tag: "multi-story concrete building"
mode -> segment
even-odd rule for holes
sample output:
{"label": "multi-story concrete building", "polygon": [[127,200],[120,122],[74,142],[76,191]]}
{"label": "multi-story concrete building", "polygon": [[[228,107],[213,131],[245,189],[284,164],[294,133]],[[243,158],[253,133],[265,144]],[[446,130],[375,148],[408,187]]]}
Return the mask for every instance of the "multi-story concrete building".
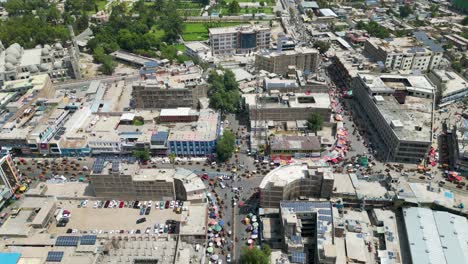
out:
{"label": "multi-story concrete building", "polygon": [[154,80],[150,79],[149,80],[137,82],[133,84],[132,97],[133,95],[134,104],[136,108],[157,108],[155,109],[167,108],[184,107],[193,106],[192,89],[188,88],[184,86],[172,87],[162,84]]}
{"label": "multi-story concrete building", "polygon": [[97,197],[108,198],[147,200],[168,200],[179,199],[201,201],[205,187],[201,179],[196,175],[191,172],[184,169],[164,169],[142,168],[136,163],[126,163],[115,161],[105,161],[99,158],[93,166],[92,172],[90,176],[93,189]]}
{"label": "multi-story concrete building", "polygon": [[291,263],[309,263],[332,264],[336,263],[337,257],[337,251],[334,240],[335,240],[333,216],[331,203],[324,201],[281,201],[280,206],[281,223],[283,239],[283,248],[290,256]]}
{"label": "multi-story concrete building", "polygon": [[434,94],[434,87],[430,81],[424,76],[358,74],[358,77],[354,78],[351,85],[354,96],[361,107],[361,111],[366,114],[370,121],[368,129],[375,132],[379,135],[381,140],[376,144],[382,148],[380,151],[385,154],[384,159],[402,162],[419,163],[426,155],[432,143],[432,129]]}
{"label": "multi-story concrete building", "polygon": [[80,78],[77,60],[77,54],[76,49],[72,46],[68,48],[64,48],[59,42],[52,46],[46,45],[43,47],[39,45],[35,48],[31,49],[25,49],[16,43],[12,44],[6,50],[0,40],[0,86],[3,82],[7,81],[23,79],[29,79],[32,75],[48,74],[53,79],[57,79]]}
{"label": "multi-story concrete building", "polygon": [[443,48],[427,37],[427,35],[423,32],[416,32],[413,37],[403,37],[386,40],[375,38],[369,38],[364,45],[364,54],[369,57],[374,61],[381,63],[386,68],[392,70],[416,70],[425,71],[439,68],[442,61],[443,53]]}
{"label": "multi-story concrete building", "polygon": [[288,94],[274,94],[268,95],[264,94],[260,95],[254,94],[244,94],[243,97],[245,105],[249,112],[249,116],[250,120],[263,120],[282,121],[303,120],[307,120],[312,113],[319,113],[327,123],[330,119],[331,115],[331,108],[329,95],[326,93],[290,93]]}
{"label": "multi-story concrete building", "polygon": [[243,25],[232,27],[212,28],[209,29],[209,39],[212,55],[232,55],[238,53],[244,54],[262,49],[266,49],[270,47],[271,28],[263,25]]}
{"label": "multi-story concrete building", "polygon": [[439,104],[443,104],[463,99],[468,93],[468,81],[461,76],[457,73],[453,71],[439,70],[432,70],[428,75],[431,81],[437,86],[436,101]]}
{"label": "multi-story concrete building", "polygon": [[14,162],[9,154],[0,158],[0,177],[1,183],[0,185],[5,185],[9,189],[11,193],[14,193],[19,185],[19,175],[15,166]]}
{"label": "multi-story concrete building", "polygon": [[462,119],[449,128],[450,124],[445,124],[444,127],[447,133],[448,144],[449,164],[451,169],[459,171],[463,174],[468,174],[468,116],[464,115]]}
{"label": "multi-story concrete building", "polygon": [[274,50],[270,51],[263,51],[256,55],[255,60],[256,67],[260,70],[263,70],[281,75],[287,74],[290,66],[294,66],[296,70],[299,70],[305,72],[316,72],[319,62],[319,54],[318,50],[311,48],[306,48],[297,48],[293,50],[279,51]]}
{"label": "multi-story concrete building", "polygon": [[169,152],[179,156],[202,156],[211,155],[214,151],[217,139],[220,133],[220,114],[210,109],[201,109],[197,122],[177,124],[174,128],[171,129],[168,139]]}
{"label": "multi-story concrete building", "polygon": [[293,164],[293,165],[280,166],[269,173],[265,176],[260,184],[260,203],[261,207],[278,207],[283,200],[294,200],[301,196],[310,197],[321,197],[326,198],[330,197],[333,189],[334,178],[332,170],[329,168],[322,167],[316,168],[310,168],[306,165]]}

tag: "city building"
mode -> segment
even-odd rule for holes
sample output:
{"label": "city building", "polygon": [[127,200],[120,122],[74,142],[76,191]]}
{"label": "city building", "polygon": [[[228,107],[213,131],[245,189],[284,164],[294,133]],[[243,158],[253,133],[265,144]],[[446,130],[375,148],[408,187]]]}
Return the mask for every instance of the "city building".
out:
{"label": "city building", "polygon": [[9,154],[0,158],[0,175],[1,185],[4,185],[9,189],[10,193],[14,193],[19,185],[19,180],[20,176],[15,165],[13,160]]}
{"label": "city building", "polygon": [[365,113],[370,121],[367,129],[374,131],[380,137],[380,141],[376,143],[382,153],[385,153],[384,159],[401,162],[414,163],[418,163],[424,158],[428,152],[432,142],[432,129],[434,94],[434,87],[431,83],[425,76],[411,75],[384,75],[358,74],[358,77],[354,78],[351,84],[353,95],[357,100],[361,108],[362,113]]}
{"label": "city building", "polygon": [[96,196],[102,198],[114,199],[141,200],[175,200],[173,199],[202,201],[205,187],[201,179],[190,171],[183,169],[166,169],[144,168],[140,167],[137,163],[130,163],[115,161],[108,161],[101,159],[97,159],[94,163],[90,177],[92,187]]}
{"label": "city building", "polygon": [[449,124],[443,124],[447,132],[447,139],[449,163],[450,167],[455,170],[462,172],[464,174],[468,174],[468,119],[465,114],[458,123],[457,121],[451,128]]}
{"label": "city building", "polygon": [[428,75],[431,81],[436,85],[438,90],[436,94],[437,96],[436,101],[439,105],[463,99],[464,97],[468,95],[468,81],[461,76],[457,73],[453,71],[443,70],[432,70]]}
{"label": "city building", "polygon": [[205,156],[210,155],[214,152],[217,139],[220,133],[221,126],[220,121],[221,123],[220,114],[210,109],[200,109],[198,120],[196,122],[186,123],[180,123],[171,129],[167,141],[168,139],[169,152],[178,156]]}
{"label": "city building", "polygon": [[0,40],[0,85],[7,81],[23,79],[29,79],[31,76],[44,74],[48,74],[51,79],[61,79],[80,78],[79,74],[78,55],[72,45],[71,47],[65,48],[59,42],[52,46],[46,45],[43,46],[39,45],[32,49],[26,49],[15,43],[6,48],[2,44]]}
{"label": "city building", "polygon": [[307,120],[312,113],[319,113],[327,123],[331,117],[331,112],[330,99],[328,93],[289,93],[287,94],[276,94],[268,95],[264,94],[260,95],[254,94],[246,94],[242,95],[244,100],[245,106],[248,110],[250,120],[261,120],[284,121]]}
{"label": "city building", "polygon": [[188,57],[192,58],[196,58],[202,61],[208,62],[212,62],[214,61],[214,57],[212,55],[210,46],[202,42],[187,42],[183,45],[185,45],[185,53]]}
{"label": "city building", "polygon": [[364,45],[364,54],[376,62],[382,63],[386,69],[395,70],[415,70],[426,71],[439,68],[442,61],[443,53],[443,49],[440,45],[435,44],[433,40],[429,39],[424,32],[416,32],[413,37],[403,37],[390,39],[368,38]]}
{"label": "city building", "polygon": [[284,240],[284,250],[289,256],[290,263],[318,263],[329,264],[336,263],[337,255],[337,249],[334,242],[335,238],[332,207],[330,202],[323,201],[281,201],[280,206],[281,224]]}
{"label": "city building", "polygon": [[209,28],[209,39],[212,55],[226,55],[243,54],[248,53],[262,49],[268,49],[270,46],[271,29],[263,25],[260,24],[256,25],[243,25],[232,27]]}
{"label": "city building", "polygon": [[295,158],[308,157],[320,157],[321,151],[321,145],[319,137],[311,136],[274,136],[270,141],[269,150],[271,159],[275,159],[275,157],[286,158],[297,157]]}
{"label": "city building", "polygon": [[133,84],[132,94],[134,102],[136,108],[141,108],[145,109],[152,108],[171,108],[193,106],[192,90],[184,86],[185,85],[173,87],[158,82],[152,79],[149,79],[144,81],[140,81]]}
{"label": "city building", "polygon": [[468,39],[465,38],[457,34],[453,34],[449,35],[445,35],[444,37],[459,50],[462,51],[466,51],[468,48]]}
{"label": "city building", "polygon": [[190,108],[182,107],[178,107],[180,108],[165,109],[161,109],[161,111],[159,117],[159,121],[162,122],[193,122],[198,120],[199,113],[195,110]]}
{"label": "city building", "polygon": [[334,182],[334,176],[332,170],[326,167],[310,168],[307,165],[293,164],[278,167],[267,174],[263,179],[259,186],[260,190],[260,206],[266,208],[276,207],[280,206],[280,202],[284,200],[293,200],[302,197],[320,197],[327,198],[331,196]]}
{"label": "city building", "polygon": [[330,76],[334,82],[338,87],[350,88],[349,86],[352,80],[352,79],[356,77],[358,73],[368,73],[378,68],[378,64],[368,61],[370,60],[359,52],[350,52],[342,50],[343,51],[337,51],[332,59],[332,63],[333,67],[328,68],[332,74]]}
{"label": "city building", "polygon": [[434,211],[428,208],[412,207],[403,209],[404,222],[412,263],[468,263],[468,252],[466,249],[466,244],[468,241],[468,234],[466,228],[468,222],[465,217],[442,211]]}
{"label": "city building", "polygon": [[257,69],[267,71],[271,73],[275,73],[281,75],[287,74],[291,66],[295,67],[296,70],[298,70],[309,73],[316,72],[319,62],[319,54],[318,50],[311,48],[307,48],[304,47],[300,48],[296,48],[293,50],[280,51],[272,50],[268,50],[257,53],[255,58],[255,62]]}

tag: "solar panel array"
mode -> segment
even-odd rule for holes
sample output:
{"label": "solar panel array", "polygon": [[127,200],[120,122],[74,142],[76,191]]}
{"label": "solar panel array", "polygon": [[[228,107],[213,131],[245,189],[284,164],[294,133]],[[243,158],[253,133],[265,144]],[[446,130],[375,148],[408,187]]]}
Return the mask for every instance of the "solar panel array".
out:
{"label": "solar panel array", "polygon": [[80,237],[78,236],[59,236],[56,241],[55,246],[77,246],[80,240]]}
{"label": "solar panel array", "polygon": [[80,244],[83,245],[95,245],[96,241],[96,235],[85,235],[81,237],[81,241]]}
{"label": "solar panel array", "polygon": [[93,169],[93,173],[98,173],[102,172],[102,171],[104,167],[105,160],[100,158],[97,158],[94,163],[93,166],[92,171]]}
{"label": "solar panel array", "polygon": [[279,205],[283,208],[289,208],[294,210],[294,212],[307,212],[312,210],[313,209],[330,209],[330,205],[331,206],[329,202],[310,202],[304,201],[306,202],[298,201],[282,201]]}
{"label": "solar panel array", "polygon": [[115,160],[113,161],[112,162],[112,171],[114,172],[118,172],[119,170],[119,168],[120,162],[116,160]]}
{"label": "solar panel array", "polygon": [[306,262],[306,254],[302,252],[292,252],[291,255],[291,261],[292,263],[296,263],[305,264]]}
{"label": "solar panel array", "polygon": [[64,252],[60,251],[49,251],[47,257],[46,262],[61,262],[64,255]]}

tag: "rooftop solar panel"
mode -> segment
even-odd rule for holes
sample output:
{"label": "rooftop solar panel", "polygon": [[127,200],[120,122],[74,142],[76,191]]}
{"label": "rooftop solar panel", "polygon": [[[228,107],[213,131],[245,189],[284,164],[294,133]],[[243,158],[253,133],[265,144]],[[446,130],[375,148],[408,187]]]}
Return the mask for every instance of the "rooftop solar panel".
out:
{"label": "rooftop solar panel", "polygon": [[81,237],[81,241],[80,244],[83,245],[95,245],[96,241],[96,235],[85,235]]}
{"label": "rooftop solar panel", "polygon": [[61,262],[62,259],[64,255],[64,252],[60,251],[49,251],[47,257],[46,262]]}
{"label": "rooftop solar panel", "polygon": [[79,236],[59,236],[56,241],[55,246],[77,246],[79,242],[80,238]]}
{"label": "rooftop solar panel", "polygon": [[306,257],[305,253],[301,252],[292,252],[291,255],[291,262],[294,263],[298,263],[305,264],[306,262]]}

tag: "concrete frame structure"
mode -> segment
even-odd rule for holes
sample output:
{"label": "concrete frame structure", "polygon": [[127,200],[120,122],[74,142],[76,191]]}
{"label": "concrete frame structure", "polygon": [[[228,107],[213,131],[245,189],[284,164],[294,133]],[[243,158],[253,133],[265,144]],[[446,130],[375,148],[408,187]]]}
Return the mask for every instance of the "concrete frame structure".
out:
{"label": "concrete frame structure", "polygon": [[319,54],[318,50],[311,48],[297,48],[293,50],[281,51],[265,51],[257,54],[255,58],[255,62],[257,69],[267,71],[271,73],[275,73],[281,75],[285,75],[288,71],[291,66],[294,66],[296,70],[311,72],[316,72],[319,62]]}
{"label": "concrete frame structure", "polygon": [[0,176],[1,184],[6,186],[10,191],[10,193],[14,193],[19,185],[19,177],[16,166],[15,165],[13,160],[9,154],[0,158]]}
{"label": "concrete frame structure", "polygon": [[269,173],[265,176],[259,186],[260,190],[260,206],[265,208],[278,207],[283,200],[294,200],[301,196],[310,197],[320,197],[327,198],[331,196],[333,188],[334,180],[333,171],[329,168],[309,168],[305,165],[294,164],[292,165],[280,166]]}
{"label": "concrete frame structure", "polygon": [[362,112],[366,114],[370,120],[369,125],[369,129],[375,130],[382,140],[378,145],[382,147],[381,151],[387,154],[386,160],[413,163],[418,163],[424,158],[428,152],[432,142],[432,130],[434,99],[434,87],[425,76],[385,75],[357,74],[359,75],[353,79],[352,84],[353,95],[361,106]]}

